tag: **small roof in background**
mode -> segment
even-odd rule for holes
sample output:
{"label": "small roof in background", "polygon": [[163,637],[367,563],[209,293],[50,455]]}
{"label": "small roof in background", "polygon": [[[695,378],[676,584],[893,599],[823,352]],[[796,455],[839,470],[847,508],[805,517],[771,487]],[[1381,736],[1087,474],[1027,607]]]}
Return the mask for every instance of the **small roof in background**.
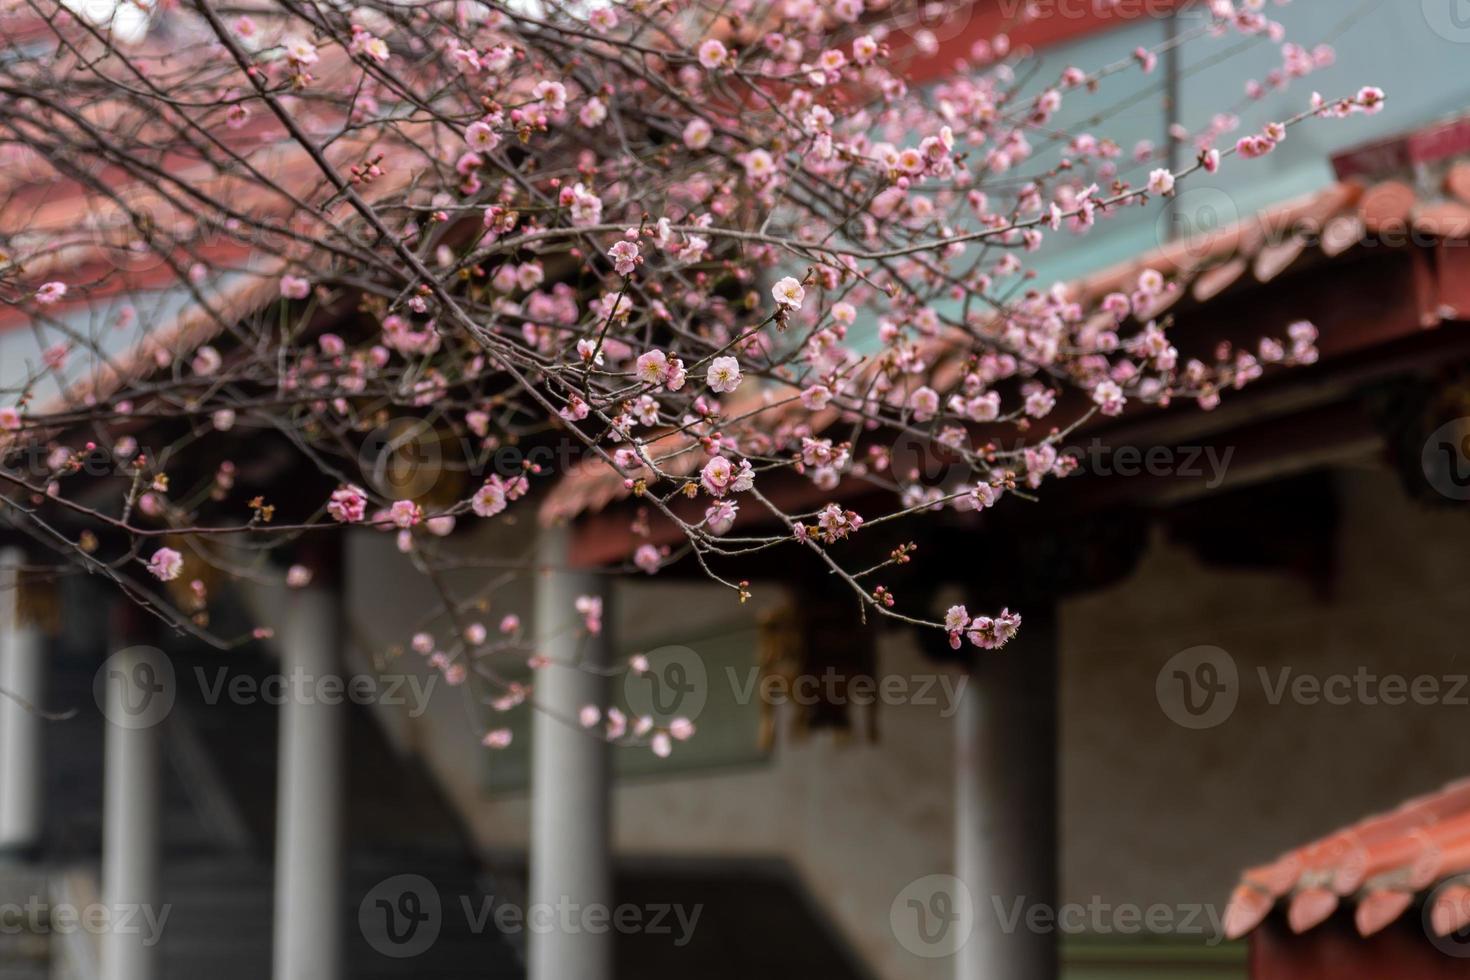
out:
{"label": "small roof in background", "polygon": [[1284,854],[1271,863],[1245,870],[1227,908],[1224,922],[1227,938],[1237,939],[1253,931],[1282,903],[1290,930],[1300,934],[1324,923],[1345,903],[1354,904],[1354,921],[1360,936],[1372,936],[1393,924],[1421,898],[1427,902],[1426,921],[1435,938],[1452,935],[1470,925],[1470,778],[1405,803],[1391,812],[1372,816]]}
{"label": "small roof in background", "polygon": [[[239,322],[278,298],[280,276],[311,256],[312,243],[354,215],[320,165],[268,112],[258,110],[242,126],[223,128],[214,136],[220,153],[207,160],[167,125],[157,124],[157,166],[167,169],[168,179],[141,176],[112,160],[101,160],[86,180],[58,169],[24,146],[0,147],[0,195],[7,203],[0,217],[0,236],[16,254],[38,251],[25,266],[25,289],[57,277],[73,288],[36,316],[18,307],[0,307],[0,392],[26,388],[44,411],[59,411],[106,397],[226,334]],[[404,192],[435,152],[429,124],[405,119],[389,137],[373,129],[332,138],[320,152],[327,165],[340,174],[375,154],[382,156],[384,176],[357,189],[370,204]],[[122,50],[163,80],[224,68],[212,35],[193,19],[162,10],[147,35]],[[0,10],[0,31],[21,47],[54,41],[57,27],[23,10]],[[42,121],[139,114],[128,100],[97,104],[80,96]],[[306,102],[296,120],[311,136],[335,137],[343,121],[335,107]],[[325,48],[312,73],[325,88],[347,77],[353,62],[340,47]],[[154,242],[167,244],[142,250],[131,211],[147,215]],[[279,16],[247,4],[234,12],[253,12],[272,36],[280,33]],[[105,62],[100,46],[80,31],[74,41]],[[218,164],[226,154],[249,165],[250,173]],[[221,204],[214,209],[199,207],[193,193]],[[262,229],[225,217],[245,215]]]}

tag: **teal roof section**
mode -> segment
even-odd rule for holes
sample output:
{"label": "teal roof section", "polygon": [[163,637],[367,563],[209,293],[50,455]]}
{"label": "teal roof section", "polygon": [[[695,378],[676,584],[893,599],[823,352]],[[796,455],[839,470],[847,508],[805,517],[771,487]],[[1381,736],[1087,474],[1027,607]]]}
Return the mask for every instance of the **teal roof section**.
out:
{"label": "teal roof section", "polygon": [[[1245,83],[1281,67],[1280,46],[1266,38],[1244,39],[1238,34],[1190,39],[1178,51],[1178,120],[1192,132],[1205,127],[1216,112],[1233,111],[1240,116],[1240,129],[1218,141],[1222,149],[1269,123],[1304,111],[1314,90],[1329,98],[1354,95],[1363,85],[1376,85],[1388,93],[1387,107],[1378,114],[1308,121],[1294,128],[1274,152],[1259,160],[1227,159],[1216,175],[1198,174],[1181,183],[1173,220],[1158,201],[1116,214],[1083,236],[1054,232],[1027,265],[1038,272],[1038,285],[1074,279],[1138,256],[1166,242],[1171,233],[1206,231],[1332,184],[1331,155],[1342,150],[1463,113],[1470,103],[1470,17],[1455,18],[1455,0],[1297,0],[1283,7],[1268,3],[1264,11],[1286,27],[1287,39],[1309,49],[1327,43],[1336,50],[1336,62],[1253,103],[1246,98]],[[1070,94],[1056,121],[1060,129],[1115,139],[1128,156],[1139,139],[1164,147],[1169,120],[1166,107],[1167,63],[1163,58],[1151,75],[1134,68],[1105,79],[1096,94]],[[1043,52],[1029,92],[1038,90],[1071,64],[1088,71],[1129,56],[1136,47],[1162,44],[1171,29],[1164,18],[1129,20],[1124,27]],[[1175,29],[1185,35],[1205,23],[1202,3],[1180,15]],[[1128,170],[1132,159],[1122,162],[1126,179],[1141,185],[1151,165]],[[1094,112],[1113,109],[1113,116],[1091,127],[1081,124]],[[1193,161],[1191,146],[1180,153],[1184,165]]]}

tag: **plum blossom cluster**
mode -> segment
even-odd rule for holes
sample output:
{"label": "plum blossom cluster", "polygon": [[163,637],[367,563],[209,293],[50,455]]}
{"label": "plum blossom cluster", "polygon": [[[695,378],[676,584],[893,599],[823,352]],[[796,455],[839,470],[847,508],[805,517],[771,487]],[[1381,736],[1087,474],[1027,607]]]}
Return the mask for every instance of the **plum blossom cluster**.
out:
{"label": "plum blossom cluster", "polygon": [[[1060,447],[1067,433],[1121,415],[1190,401],[1206,411],[1268,370],[1315,361],[1316,329],[1295,322],[1246,347],[1183,334],[1167,312],[1185,283],[1149,268],[1120,291],[1085,301],[1027,268],[1034,252],[1175,193],[1198,173],[1249,166],[1303,126],[1381,110],[1381,90],[1299,99],[1288,86],[1333,62],[1332,50],[1293,43],[1258,0],[1210,0],[1205,24],[1175,42],[1225,49],[1243,36],[1276,45],[1282,66],[1245,87],[1250,99],[1282,99],[1281,120],[1244,136],[1228,105],[1169,134],[1195,156],[1171,169],[1149,145],[1126,151],[1106,134],[1109,79],[1156,70],[1159,49],[1142,48],[1115,64],[1067,68],[1036,89],[1015,83],[1032,70],[1004,35],[980,38],[938,83],[914,85],[909,69],[928,47],[890,29],[876,0],[684,0],[666,4],[263,1],[241,15],[194,3],[150,7],[148,32],[129,43],[56,16],[33,25],[58,41],[0,63],[9,98],[0,106],[6,192],[62,201],[97,196],[99,173],[132,175],[85,236],[63,221],[20,229],[1,223],[0,314],[21,316],[48,345],[19,383],[0,391],[0,448],[44,447],[42,472],[0,469],[6,514],[69,562],[110,576],[210,643],[207,569],[302,587],[314,580],[313,546],[329,533],[384,534],[439,594],[435,611],[406,647],[499,712],[533,706],[541,654],[499,594],[534,563],[476,546],[510,525],[577,516],[549,505],[569,468],[537,463],[534,449],[572,445],[600,503],[631,497],[629,570],[650,574],[689,561],[744,600],[748,583],[725,576],[725,562],[758,554],[844,582],[858,607],[993,652],[1017,634],[1020,614],[930,610],[897,576],[915,557],[880,531],[945,510],[980,516],[1075,471]],[[593,708],[581,726],[664,755],[694,731]],[[568,630],[602,631],[601,602],[584,596],[566,611]],[[506,748],[511,729],[494,726],[484,744]],[[101,453],[112,467],[100,478],[84,462]],[[497,574],[470,587],[464,569]],[[143,316],[141,296],[168,296]]]}

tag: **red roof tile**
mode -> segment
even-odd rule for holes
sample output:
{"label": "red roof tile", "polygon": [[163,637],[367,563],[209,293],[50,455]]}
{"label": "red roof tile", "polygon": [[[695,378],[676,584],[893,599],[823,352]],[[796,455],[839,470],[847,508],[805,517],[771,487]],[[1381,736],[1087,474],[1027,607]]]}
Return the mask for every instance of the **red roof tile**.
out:
{"label": "red roof tile", "polygon": [[1393,811],[1370,817],[1282,855],[1270,864],[1246,870],[1232,895],[1224,920],[1227,938],[1236,939],[1252,931],[1283,901],[1289,926],[1296,932],[1307,931],[1328,919],[1345,899],[1355,904],[1354,919],[1359,933],[1368,937],[1392,924],[1425,893],[1433,890],[1429,918],[1436,935],[1447,935],[1470,923],[1470,778],[1405,803]]}

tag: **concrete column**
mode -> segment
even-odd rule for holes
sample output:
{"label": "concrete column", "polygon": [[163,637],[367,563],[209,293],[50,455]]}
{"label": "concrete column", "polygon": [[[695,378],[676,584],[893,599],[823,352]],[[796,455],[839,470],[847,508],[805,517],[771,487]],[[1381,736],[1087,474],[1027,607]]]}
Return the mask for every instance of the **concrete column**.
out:
{"label": "concrete column", "polygon": [[[611,608],[605,608],[601,635],[589,638],[574,605],[578,595],[601,596],[606,602],[605,577],[566,570],[569,531],[558,528],[543,531],[537,556],[545,570],[538,575],[534,609],[539,651],[553,661],[537,675],[532,742],[532,821],[530,851],[530,915],[547,906],[555,911],[570,905],[580,912],[592,905],[613,909],[610,845],[611,748],[603,740],[580,729],[576,718],[584,705],[607,706],[608,680],[600,671],[610,663],[608,633],[611,626]],[[613,935],[561,929],[562,915],[556,911],[556,928],[528,932],[528,980],[611,980]]]}
{"label": "concrete column", "polygon": [[1055,622],[1042,602],[1025,605],[1024,625],[1016,639],[998,652],[977,651],[975,667],[956,714],[956,876],[968,887],[974,908],[974,931],[955,956],[956,980],[1055,980],[1059,973],[1056,932],[1029,930],[1025,911],[1039,904],[1054,915],[1058,899],[1057,766],[1057,655]]}
{"label": "concrete column", "polygon": [[282,667],[287,696],[281,710],[275,883],[274,980],[336,980],[343,976],[344,828],[346,703],[319,703],[330,699],[302,698],[302,692],[317,691],[324,678],[344,678],[339,600],[333,588],[316,586],[288,593],[284,626],[279,633]]}
{"label": "concrete column", "polygon": [[[150,648],[133,646],[112,655],[104,666],[106,728],[102,889],[105,904],[114,916],[127,915],[130,922],[143,922],[146,909],[155,921],[162,916],[160,847],[161,833],[161,724],[173,693],[159,684],[159,652]],[[159,948],[143,930],[113,931],[104,934],[101,963],[103,980],[156,980],[159,976]],[[125,643],[130,639],[119,631],[116,642]]]}
{"label": "concrete column", "polygon": [[18,568],[26,562],[24,552],[17,548],[0,548],[0,856],[32,857],[40,846],[43,819],[42,740],[44,684],[44,654],[42,633],[25,606]]}

